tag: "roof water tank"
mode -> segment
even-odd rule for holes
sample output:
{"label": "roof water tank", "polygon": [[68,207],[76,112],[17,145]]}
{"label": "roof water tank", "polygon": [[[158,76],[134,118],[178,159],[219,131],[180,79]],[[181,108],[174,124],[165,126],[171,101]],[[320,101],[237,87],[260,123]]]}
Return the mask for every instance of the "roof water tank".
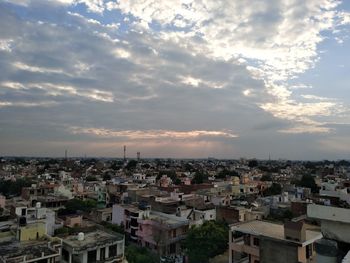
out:
{"label": "roof water tank", "polygon": [[85,233],[81,232],[79,233],[78,234],[78,238],[77,236],[78,241],[83,241],[84,239],[84,234]]}

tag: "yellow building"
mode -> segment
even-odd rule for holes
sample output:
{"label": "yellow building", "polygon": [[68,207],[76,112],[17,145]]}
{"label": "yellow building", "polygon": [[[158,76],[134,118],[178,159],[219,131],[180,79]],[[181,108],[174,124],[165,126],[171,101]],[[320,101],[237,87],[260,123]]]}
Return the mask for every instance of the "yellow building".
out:
{"label": "yellow building", "polygon": [[19,226],[17,232],[17,239],[20,241],[36,240],[46,235],[46,226],[45,222],[40,221],[36,221],[38,222],[24,224]]}

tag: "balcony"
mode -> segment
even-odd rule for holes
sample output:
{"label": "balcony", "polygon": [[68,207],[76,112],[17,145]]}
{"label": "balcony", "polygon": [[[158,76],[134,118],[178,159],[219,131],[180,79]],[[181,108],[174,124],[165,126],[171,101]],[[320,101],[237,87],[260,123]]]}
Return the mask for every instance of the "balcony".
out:
{"label": "balcony", "polygon": [[245,244],[243,239],[237,239],[239,240],[235,240],[235,242],[230,244],[230,249],[234,250],[236,252],[249,254],[258,257],[260,257],[260,252],[258,247],[253,247]]}
{"label": "balcony", "polygon": [[96,263],[111,263],[122,262],[124,258],[124,254],[120,254],[120,255],[113,256],[108,258],[97,260]]}
{"label": "balcony", "polygon": [[166,244],[176,243],[177,242],[186,238],[186,234],[181,234],[179,235],[175,236],[177,237],[169,237],[166,242]]}

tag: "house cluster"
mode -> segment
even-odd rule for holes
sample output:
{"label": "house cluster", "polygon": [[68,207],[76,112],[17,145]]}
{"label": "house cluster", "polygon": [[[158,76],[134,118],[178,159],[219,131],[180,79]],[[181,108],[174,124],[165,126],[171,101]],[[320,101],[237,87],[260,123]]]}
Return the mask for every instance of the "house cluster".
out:
{"label": "house cluster", "polygon": [[163,160],[159,159],[139,160],[71,158],[65,159],[2,158],[0,164],[0,262],[127,262],[125,250],[129,244],[147,249],[160,257],[161,262],[187,262],[187,257],[182,244],[191,228],[200,226],[207,221],[219,221],[229,225],[227,263],[242,262],[256,263],[263,262],[350,262],[350,163],[345,161],[335,162],[325,162],[234,160]]}

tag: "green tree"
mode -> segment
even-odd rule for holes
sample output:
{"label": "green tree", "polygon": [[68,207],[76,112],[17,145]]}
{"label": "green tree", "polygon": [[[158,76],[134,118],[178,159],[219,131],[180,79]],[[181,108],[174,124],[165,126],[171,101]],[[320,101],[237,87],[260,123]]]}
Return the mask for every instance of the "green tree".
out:
{"label": "green tree", "polygon": [[82,200],[78,199],[75,198],[70,200],[65,204],[65,208],[58,211],[58,214],[61,215],[73,214],[77,212],[79,210],[85,212],[91,212],[93,208],[94,208],[97,206],[97,202],[94,200],[89,200],[91,199],[86,200]]}
{"label": "green tree", "polygon": [[282,189],[281,185],[277,183],[273,183],[269,188],[265,190],[264,195],[267,196],[276,195],[281,194],[282,190]]}
{"label": "green tree", "polygon": [[134,170],[136,167],[138,162],[135,160],[130,160],[127,164],[125,168],[128,170]]}
{"label": "green tree", "polygon": [[254,160],[250,160],[248,163],[248,166],[251,168],[257,167],[258,165],[258,161],[256,159],[252,159]]}
{"label": "green tree", "polygon": [[7,197],[17,196],[21,195],[22,188],[25,187],[30,187],[33,182],[30,180],[26,178],[24,179],[17,179],[16,181],[6,180],[0,180],[0,193],[1,193]]}
{"label": "green tree", "polygon": [[86,181],[90,182],[93,181],[97,181],[97,178],[94,176],[92,176],[90,175],[86,177]]}
{"label": "green tree", "polygon": [[111,175],[109,173],[105,173],[103,176],[103,181],[107,181],[111,180]]}
{"label": "green tree", "polygon": [[204,173],[197,171],[194,176],[192,180],[192,184],[201,184],[208,180],[208,176]]}
{"label": "green tree", "polygon": [[205,263],[209,262],[209,259],[223,253],[227,250],[228,244],[228,225],[214,221],[208,221],[203,224],[204,225],[192,227],[189,231],[183,245],[189,258],[189,263]]}
{"label": "green tree", "polygon": [[267,175],[263,175],[260,180],[261,181],[272,181],[272,177],[271,174],[265,174]]}
{"label": "green tree", "polygon": [[106,222],[102,222],[102,225],[106,228],[113,231],[121,234],[125,234],[125,232],[123,226],[121,226],[119,225]]}
{"label": "green tree", "polygon": [[238,172],[237,172],[234,170],[230,171],[230,170],[225,169],[221,171],[216,175],[216,178],[223,179],[224,179],[228,176],[229,177],[235,176],[239,176]]}
{"label": "green tree", "polygon": [[126,258],[129,263],[158,263],[159,261],[159,257],[154,254],[147,249],[145,248],[141,248],[134,245],[129,245],[128,247],[127,245],[125,252]]}
{"label": "green tree", "polygon": [[69,233],[69,229],[66,227],[61,227],[63,228],[55,229],[54,234],[57,235],[68,235]]}
{"label": "green tree", "polygon": [[303,175],[301,179],[297,185],[303,187],[310,188],[313,193],[317,193],[318,191],[318,186],[316,184],[314,179],[311,175],[307,174],[308,175]]}
{"label": "green tree", "polygon": [[182,179],[177,178],[176,177],[174,181],[173,179],[173,183],[176,185],[180,185],[182,183],[181,180]]}

